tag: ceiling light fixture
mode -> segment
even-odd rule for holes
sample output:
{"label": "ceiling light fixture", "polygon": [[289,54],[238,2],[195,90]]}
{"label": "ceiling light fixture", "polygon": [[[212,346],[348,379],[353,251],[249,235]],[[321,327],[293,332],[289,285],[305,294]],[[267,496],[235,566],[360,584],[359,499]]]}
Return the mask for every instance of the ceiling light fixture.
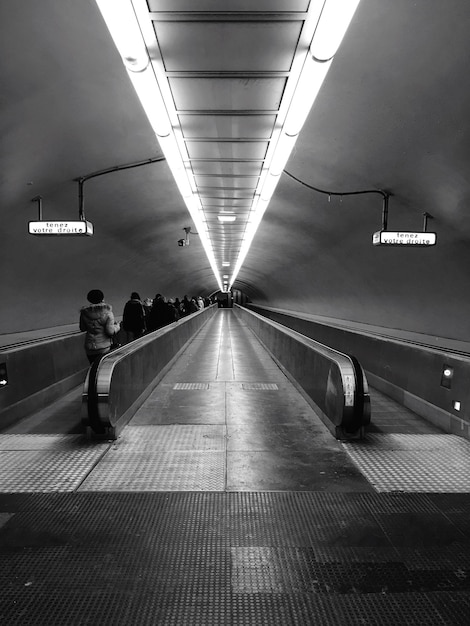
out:
{"label": "ceiling light fixture", "polygon": [[219,214],[218,216],[218,220],[221,222],[233,222],[236,220],[236,216],[235,215],[225,214]]}

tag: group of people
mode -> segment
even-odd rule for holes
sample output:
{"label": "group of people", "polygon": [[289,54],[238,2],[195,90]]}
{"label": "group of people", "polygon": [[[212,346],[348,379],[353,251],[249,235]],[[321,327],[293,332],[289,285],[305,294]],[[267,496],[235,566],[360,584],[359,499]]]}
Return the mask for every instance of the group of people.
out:
{"label": "group of people", "polygon": [[138,292],[132,292],[130,298],[125,304],[121,323],[115,321],[112,307],[104,301],[104,295],[101,290],[93,289],[87,295],[88,304],[80,309],[79,330],[86,332],[85,339],[85,349],[89,362],[92,363],[111,350],[114,345],[121,343],[127,343],[142,336],[146,333],[154,331],[191,314],[196,312],[213,303],[211,299],[198,296],[166,299],[163,295],[157,294],[154,299],[147,298],[142,301]]}

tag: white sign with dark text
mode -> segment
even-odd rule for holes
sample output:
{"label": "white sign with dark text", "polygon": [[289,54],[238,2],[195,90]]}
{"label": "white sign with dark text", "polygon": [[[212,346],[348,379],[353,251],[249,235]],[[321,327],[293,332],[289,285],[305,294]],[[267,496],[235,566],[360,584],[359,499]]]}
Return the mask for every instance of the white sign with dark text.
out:
{"label": "white sign with dark text", "polygon": [[42,236],[46,235],[55,236],[93,236],[93,226],[91,222],[85,220],[73,221],[52,221],[43,220],[39,221],[29,221],[29,234]]}
{"label": "white sign with dark text", "polygon": [[404,246],[415,246],[419,247],[428,246],[432,246],[436,244],[436,233],[432,232],[421,232],[399,231],[378,231],[373,234],[373,245]]}

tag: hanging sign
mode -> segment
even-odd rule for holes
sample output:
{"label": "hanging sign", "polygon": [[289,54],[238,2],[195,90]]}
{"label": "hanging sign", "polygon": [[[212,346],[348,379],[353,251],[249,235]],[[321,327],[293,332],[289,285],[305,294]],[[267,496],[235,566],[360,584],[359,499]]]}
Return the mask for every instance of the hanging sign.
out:
{"label": "hanging sign", "polygon": [[93,224],[87,220],[71,221],[52,221],[43,220],[39,221],[29,221],[29,234],[43,236],[93,236]]}
{"label": "hanging sign", "polygon": [[411,246],[424,247],[436,245],[436,232],[421,232],[399,231],[383,231],[378,231],[373,234],[373,245],[402,246]]}

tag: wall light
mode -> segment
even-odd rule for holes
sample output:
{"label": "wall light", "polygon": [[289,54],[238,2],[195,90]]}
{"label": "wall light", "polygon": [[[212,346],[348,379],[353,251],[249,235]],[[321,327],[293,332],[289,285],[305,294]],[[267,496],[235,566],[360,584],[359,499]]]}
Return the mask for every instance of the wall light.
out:
{"label": "wall light", "polygon": [[8,376],[7,371],[6,362],[0,364],[0,386],[3,387],[7,385],[8,383]]}
{"label": "wall light", "polygon": [[441,376],[441,386],[450,389],[452,386],[452,381],[454,373],[454,368],[446,364],[444,364],[442,369]]}

